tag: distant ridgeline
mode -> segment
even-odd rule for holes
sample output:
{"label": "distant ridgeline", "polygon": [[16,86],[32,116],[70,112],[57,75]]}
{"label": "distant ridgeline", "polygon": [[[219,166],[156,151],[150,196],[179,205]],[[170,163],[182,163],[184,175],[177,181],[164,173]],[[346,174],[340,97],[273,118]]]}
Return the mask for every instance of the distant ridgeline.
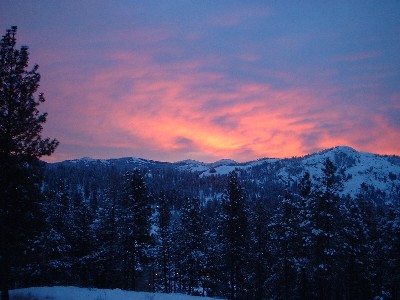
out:
{"label": "distant ridgeline", "polygon": [[386,156],[360,152],[345,146],[340,146],[302,157],[279,159],[267,158],[249,162],[241,163],[226,159],[211,163],[205,163],[192,160],[188,160],[172,163],[149,160],[138,158],[125,158],[104,160],[85,158],[57,163],[47,165],[46,182],[50,188],[56,179],[65,179],[69,184],[71,189],[81,192],[85,199],[96,193],[99,197],[111,183],[110,176],[121,175],[136,168],[140,169],[144,175],[147,186],[153,194],[166,193],[177,193],[176,197],[184,199],[191,196],[202,202],[220,198],[226,187],[227,176],[230,171],[236,170],[249,200],[262,198],[269,201],[274,200],[286,189],[292,190],[296,188],[305,172],[310,172],[312,182],[321,177],[323,164],[327,157],[332,161],[337,168],[337,180],[342,183],[342,188],[339,193],[355,198],[360,191],[362,184],[370,192],[377,203],[399,201],[400,189],[400,156]]}
{"label": "distant ridgeline", "polygon": [[357,152],[350,147],[338,147],[303,157],[286,159],[265,159],[244,163],[228,160],[206,163],[189,160],[173,163],[160,162],[136,158],[101,160],[87,158],[45,165],[42,208],[44,219],[43,233],[35,240],[30,259],[21,262],[21,267],[15,269],[16,287],[61,285],[173,293],[182,293],[232,299],[400,299],[400,157]]}

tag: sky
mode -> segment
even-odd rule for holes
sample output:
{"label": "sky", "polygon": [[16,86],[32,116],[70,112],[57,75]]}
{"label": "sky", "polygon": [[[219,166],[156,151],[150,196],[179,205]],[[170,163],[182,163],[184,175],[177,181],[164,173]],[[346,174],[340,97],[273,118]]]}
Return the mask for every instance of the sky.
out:
{"label": "sky", "polygon": [[38,63],[41,79],[39,91],[45,94],[46,102],[40,105],[40,111],[49,113],[42,137],[58,138],[60,145],[52,156],[42,158],[50,162],[84,157],[101,158],[138,157],[162,161],[192,159],[209,162],[227,158],[242,162],[267,157],[281,158],[304,155],[339,145],[347,145],[359,151],[400,155],[400,1],[306,1],[219,1],[197,0],[175,1],[37,0],[0,0],[0,28],[2,36],[13,25],[18,26],[17,37],[18,46],[29,45],[30,66]]}

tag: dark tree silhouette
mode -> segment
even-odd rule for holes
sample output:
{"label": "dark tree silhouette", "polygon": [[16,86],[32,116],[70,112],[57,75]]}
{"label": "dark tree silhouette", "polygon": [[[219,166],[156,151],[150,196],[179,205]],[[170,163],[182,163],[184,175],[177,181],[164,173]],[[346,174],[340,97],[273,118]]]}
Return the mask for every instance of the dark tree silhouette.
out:
{"label": "dark tree silhouette", "polygon": [[238,176],[236,172],[232,170],[229,175],[227,194],[223,207],[224,215],[223,226],[224,250],[224,254],[226,261],[226,269],[229,288],[229,299],[239,299],[243,296],[245,285],[244,281],[245,277],[244,275],[246,266],[248,250],[249,250],[248,239],[248,221],[246,211],[244,192],[239,182]]}
{"label": "dark tree silhouette", "polygon": [[39,164],[38,158],[53,153],[58,144],[58,140],[42,139],[41,134],[47,115],[47,113],[39,114],[38,106],[45,101],[43,94],[39,93],[37,101],[34,96],[39,86],[40,77],[37,64],[29,71],[27,70],[29,58],[28,48],[26,45],[16,50],[16,35],[17,27],[13,26],[4,35],[0,43],[0,167],[1,171],[0,180],[0,197],[1,201],[0,212],[0,266],[2,299],[9,300],[8,290],[11,280],[11,267],[21,261],[21,255],[30,241],[32,231],[35,227],[38,209],[36,203],[38,199],[40,174],[36,171]]}
{"label": "dark tree silhouette", "polygon": [[123,236],[124,254],[125,252],[124,263],[124,271],[126,288],[133,290],[143,289],[138,281],[139,277],[148,264],[149,248],[151,244],[151,237],[150,233],[151,225],[150,219],[151,215],[151,206],[147,188],[141,173],[140,169],[135,169],[132,173],[126,172],[127,187],[126,196],[122,204],[123,215],[121,217],[121,232]]}

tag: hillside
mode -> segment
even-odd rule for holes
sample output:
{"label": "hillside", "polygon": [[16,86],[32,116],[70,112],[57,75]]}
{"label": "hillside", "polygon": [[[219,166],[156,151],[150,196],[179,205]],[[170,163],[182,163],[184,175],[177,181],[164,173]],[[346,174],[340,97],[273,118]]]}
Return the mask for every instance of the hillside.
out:
{"label": "hillside", "polygon": [[[218,185],[212,184],[216,181],[221,181],[231,170],[238,170],[241,178],[249,187],[247,192],[251,197],[254,189],[265,188],[278,185],[283,186],[290,186],[298,184],[305,171],[312,175],[312,181],[321,176],[321,169],[324,162],[327,158],[331,159],[338,169],[337,175],[343,186],[342,195],[348,195],[355,197],[360,190],[361,184],[365,184],[387,201],[399,196],[400,184],[400,156],[385,156],[357,151],[349,147],[340,146],[302,157],[287,158],[283,159],[267,158],[241,163],[226,159],[211,163],[207,163],[190,160],[186,160],[173,163],[156,161],[139,158],[126,158],[102,160],[86,158],[61,162],[47,165],[47,170],[56,177],[65,176],[75,177],[74,181],[81,189],[86,184],[92,185],[95,181],[100,193],[103,187],[102,182],[112,168],[122,173],[137,168],[145,172],[148,184],[164,191],[178,188],[191,196],[204,200],[217,197],[224,191]],[[105,180],[106,185],[109,180]]]}
{"label": "hillside", "polygon": [[[226,298],[238,292],[241,299],[275,299],[286,298],[289,291],[304,294],[304,299],[314,299],[321,283],[324,289],[320,294],[340,291],[339,299],[372,299],[381,293],[398,296],[400,236],[399,228],[400,220],[399,198],[400,158],[359,152],[349,147],[337,147],[306,156],[282,159],[267,158],[241,163],[226,159],[211,163],[188,160],[172,163],[135,158],[100,160],[87,158],[45,165],[42,207],[45,228],[32,249],[32,263],[17,270],[19,286],[42,286],[49,285],[114,288],[130,290],[184,293]],[[308,289],[304,290],[303,280],[307,280]],[[238,278],[232,285],[231,276]]]}

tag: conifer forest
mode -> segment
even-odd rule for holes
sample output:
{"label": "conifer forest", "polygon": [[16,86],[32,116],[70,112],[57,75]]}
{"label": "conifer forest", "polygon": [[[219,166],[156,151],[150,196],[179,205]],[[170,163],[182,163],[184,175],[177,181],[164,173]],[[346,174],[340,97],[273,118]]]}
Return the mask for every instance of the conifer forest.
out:
{"label": "conifer forest", "polygon": [[[40,207],[42,215],[42,229],[28,255],[29,259],[15,269],[16,283],[21,286],[66,285],[189,294],[234,299],[371,299],[377,296],[399,299],[400,210],[397,202],[390,201],[372,187],[364,184],[354,197],[340,193],[342,187],[337,168],[328,157],[321,166],[321,177],[314,178],[306,171],[297,183],[280,185],[271,171],[261,175],[266,179],[261,185],[245,172],[238,169],[224,175],[213,175],[201,178],[197,174],[166,167],[125,170],[117,164],[111,166],[98,161],[66,163],[45,166]],[[199,191],[207,191],[208,196],[199,197]]]}

